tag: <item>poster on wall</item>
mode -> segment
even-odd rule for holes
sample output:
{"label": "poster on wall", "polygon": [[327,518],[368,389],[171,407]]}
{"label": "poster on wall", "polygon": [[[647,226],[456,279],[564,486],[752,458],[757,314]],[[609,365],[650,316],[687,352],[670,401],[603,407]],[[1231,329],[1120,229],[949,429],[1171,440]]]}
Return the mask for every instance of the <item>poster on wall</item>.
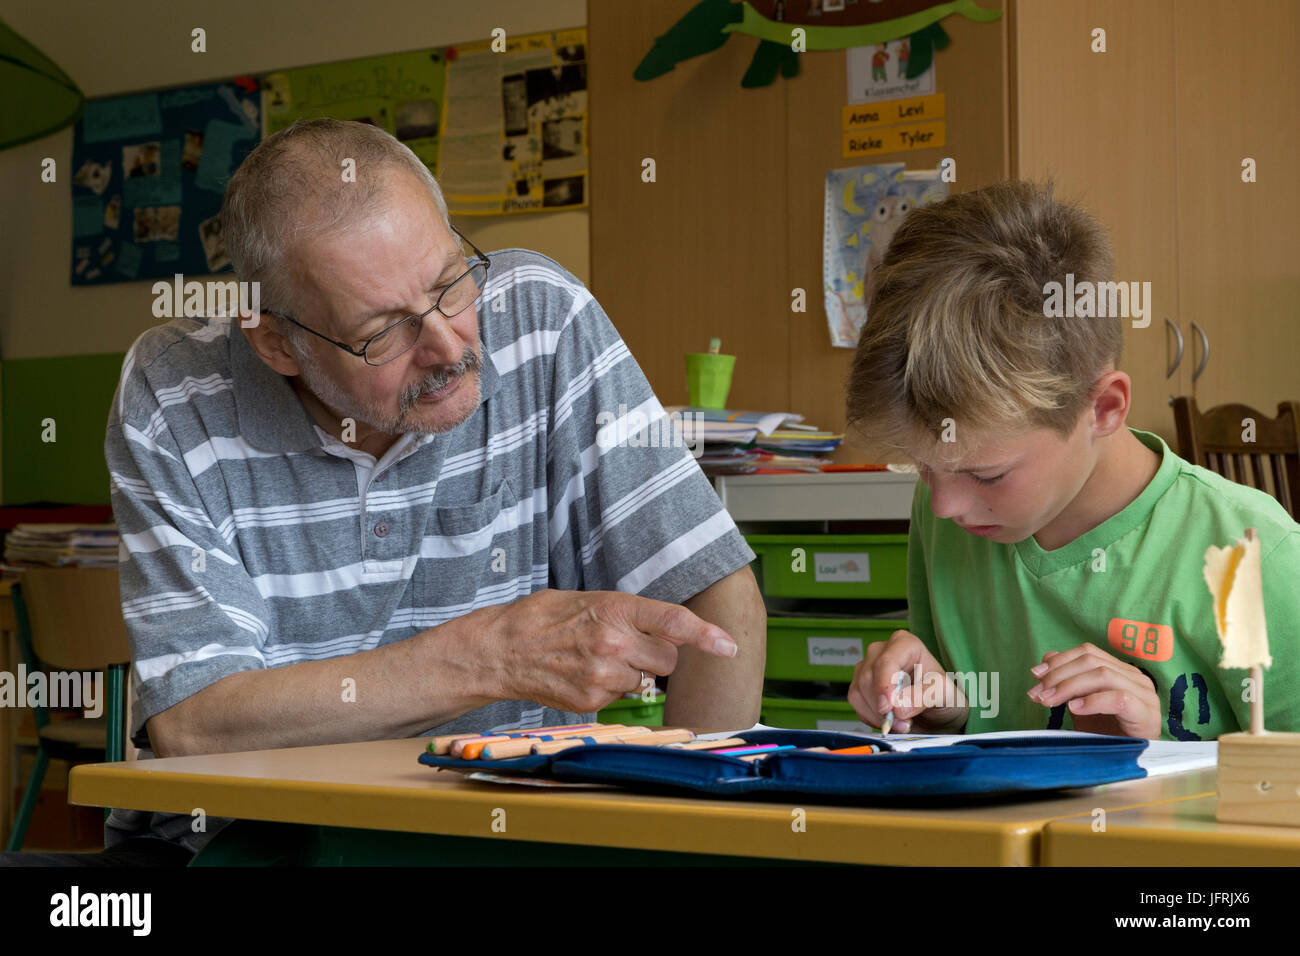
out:
{"label": "poster on wall", "polygon": [[916,77],[909,79],[906,75],[911,54],[911,37],[903,38],[868,46],[850,48],[846,52],[847,104],[858,104],[897,98],[912,97],[933,94],[936,89],[935,66],[932,58],[927,68]]}
{"label": "poster on wall", "polygon": [[230,266],[220,234],[219,211],[228,179],[261,137],[259,85],[254,77],[237,77],[227,82],[88,101],[83,119],[75,126],[72,169],[73,225],[71,284],[88,285],[224,271]]}
{"label": "poster on wall", "polygon": [[514,37],[495,51],[491,41],[448,48],[447,119],[438,176],[452,213],[489,215],[574,209],[586,206],[588,163],[586,30],[580,29]]}
{"label": "poster on wall", "polygon": [[377,56],[273,72],[263,77],[263,107],[267,137],[299,119],[326,117],[370,123],[386,131],[409,147],[430,169],[437,169],[445,93],[446,59],[444,50],[427,50]]}
{"label": "poster on wall", "polygon": [[825,176],[823,269],[825,310],[832,346],[855,348],[863,325],[868,319],[865,295],[872,274],[883,259],[886,248],[905,216],[914,208],[947,198],[947,183],[941,179],[939,169],[907,171],[903,162],[829,170]]}

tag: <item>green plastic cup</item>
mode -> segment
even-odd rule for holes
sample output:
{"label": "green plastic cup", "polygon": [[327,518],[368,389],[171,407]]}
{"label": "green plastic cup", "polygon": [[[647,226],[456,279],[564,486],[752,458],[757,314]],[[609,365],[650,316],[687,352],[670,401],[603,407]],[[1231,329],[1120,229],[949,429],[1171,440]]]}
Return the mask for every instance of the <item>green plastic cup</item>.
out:
{"label": "green plastic cup", "polygon": [[736,356],[710,353],[687,353],[685,357],[689,405],[693,407],[717,409],[726,408]]}

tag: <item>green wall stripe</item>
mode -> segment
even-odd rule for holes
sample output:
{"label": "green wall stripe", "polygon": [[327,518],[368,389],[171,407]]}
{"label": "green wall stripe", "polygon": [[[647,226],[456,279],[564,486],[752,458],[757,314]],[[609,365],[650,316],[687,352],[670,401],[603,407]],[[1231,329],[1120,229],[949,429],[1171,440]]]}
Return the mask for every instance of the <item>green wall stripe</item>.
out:
{"label": "green wall stripe", "polygon": [[[108,416],[125,353],[2,360],[3,387],[0,396],[0,418],[3,424],[3,504],[11,505],[42,501],[70,504],[107,504],[110,500],[109,481],[103,451]],[[44,419],[54,419],[54,442],[42,441]]]}

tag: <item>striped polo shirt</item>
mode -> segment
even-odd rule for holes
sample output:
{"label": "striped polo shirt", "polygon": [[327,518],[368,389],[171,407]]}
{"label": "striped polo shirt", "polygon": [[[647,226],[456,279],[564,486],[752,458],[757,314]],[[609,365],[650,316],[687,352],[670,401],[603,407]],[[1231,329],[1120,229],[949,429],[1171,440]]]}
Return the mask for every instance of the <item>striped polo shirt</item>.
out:
{"label": "striped polo shirt", "polygon": [[[108,424],[105,449],[119,531],[122,608],[133,652],[131,739],[149,755],[145,721],[230,674],[352,654],[400,641],[482,607],[507,604],[540,589],[616,590],[680,604],[755,558],[688,449],[657,427],[658,441],[626,440],[641,421],[662,424],[663,408],[612,323],[584,285],[551,258],[514,248],[495,253],[478,303],[481,403],[464,423],[441,435],[403,434],[378,461],[318,427],[285,378],[263,363],[231,320],[180,318],[144,332],[127,353]],[[560,712],[526,700],[500,700],[427,731],[492,730],[577,722],[595,715]],[[150,832],[197,850],[220,828],[210,818],[206,835],[191,832],[190,817],[117,810],[107,825],[109,844]]]}

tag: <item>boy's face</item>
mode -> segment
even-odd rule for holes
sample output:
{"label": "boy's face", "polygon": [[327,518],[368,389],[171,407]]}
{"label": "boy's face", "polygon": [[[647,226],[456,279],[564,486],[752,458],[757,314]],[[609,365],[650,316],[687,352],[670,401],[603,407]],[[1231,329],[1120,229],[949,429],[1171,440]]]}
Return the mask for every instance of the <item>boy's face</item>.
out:
{"label": "boy's face", "polygon": [[950,519],[969,532],[1002,543],[1014,543],[1029,537],[1051,524],[1078,495],[1093,472],[1096,461],[1091,408],[1079,420],[1068,438],[1046,428],[1029,429],[1004,437],[984,437],[970,443],[970,451],[958,465],[918,460],[921,479],[929,486],[931,510],[937,517]]}

